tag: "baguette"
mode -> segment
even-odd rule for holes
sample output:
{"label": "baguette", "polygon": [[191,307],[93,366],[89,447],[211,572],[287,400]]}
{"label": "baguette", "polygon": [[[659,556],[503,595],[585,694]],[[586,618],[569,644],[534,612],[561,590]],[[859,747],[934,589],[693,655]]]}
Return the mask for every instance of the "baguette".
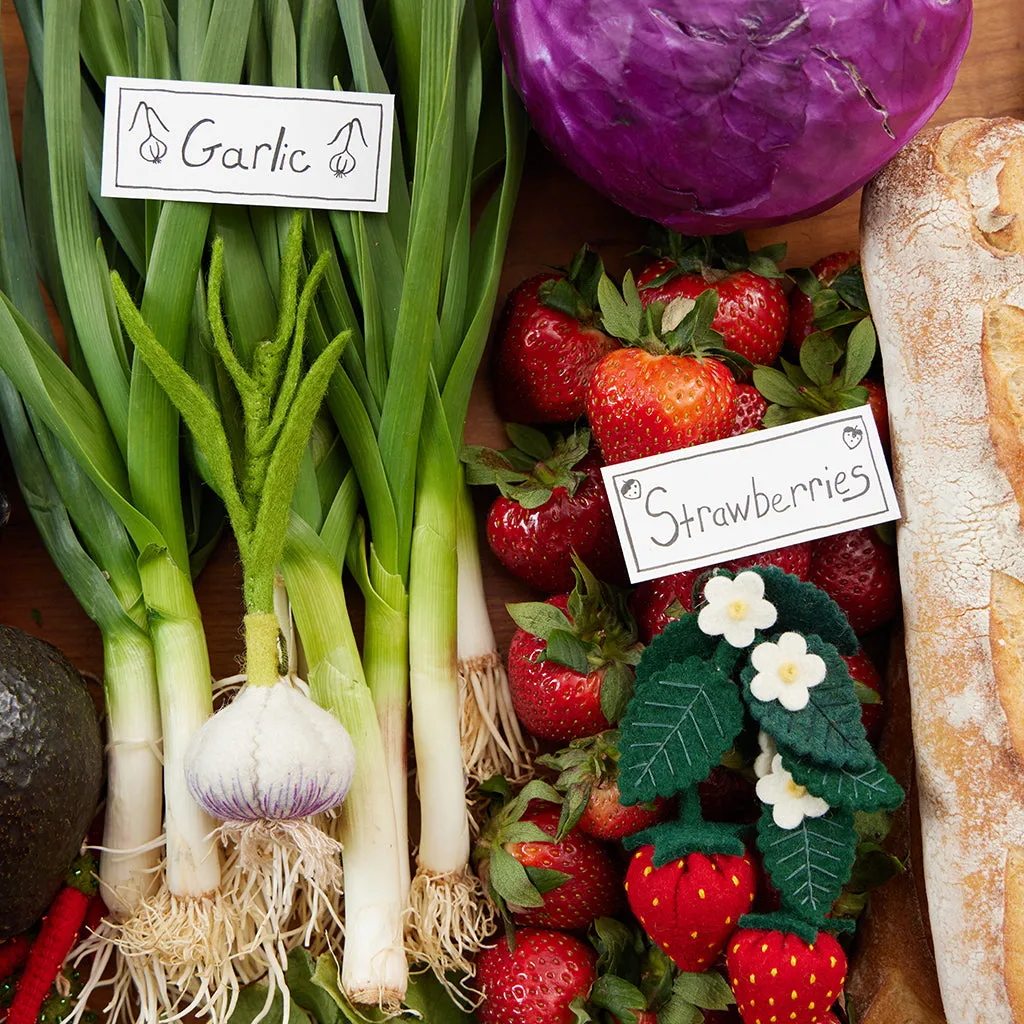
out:
{"label": "baguette", "polygon": [[927,130],[917,137],[865,190],[862,207],[862,267],[882,353],[893,440],[894,472],[903,515],[898,534],[927,901],[943,1004],[950,1024],[1024,1022],[1024,487],[1024,124],[1010,119],[970,119]]}

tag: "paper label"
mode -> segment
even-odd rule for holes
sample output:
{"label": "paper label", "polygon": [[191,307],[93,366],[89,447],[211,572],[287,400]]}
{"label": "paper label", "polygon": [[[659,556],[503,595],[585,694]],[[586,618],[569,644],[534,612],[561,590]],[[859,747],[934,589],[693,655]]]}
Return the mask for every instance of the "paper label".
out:
{"label": "paper label", "polygon": [[394,100],[391,95],[109,77],[106,85],[101,192],[106,196],[236,204],[387,212]]}
{"label": "paper label", "polygon": [[867,406],[603,468],[602,472],[631,581],[635,583],[686,570],[719,564],[735,558],[899,518],[899,509],[874,420]]}

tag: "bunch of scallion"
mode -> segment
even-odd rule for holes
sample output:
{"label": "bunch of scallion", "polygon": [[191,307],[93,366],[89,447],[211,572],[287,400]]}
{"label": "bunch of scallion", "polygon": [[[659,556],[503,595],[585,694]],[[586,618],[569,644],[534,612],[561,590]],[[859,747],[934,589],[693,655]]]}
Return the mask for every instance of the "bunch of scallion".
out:
{"label": "bunch of scallion", "polygon": [[[471,970],[471,955],[490,932],[491,911],[470,864],[466,778],[524,768],[525,758],[486,617],[473,523],[457,457],[473,382],[489,329],[523,160],[524,120],[503,80],[488,2],[476,0],[15,0],[32,59],[24,122],[24,197],[18,196],[11,143],[0,140],[0,182],[4,190],[0,279],[0,417],[41,534],[76,595],[103,633],[110,751],[103,887],[112,915],[86,947],[96,955],[93,983],[113,963],[109,1018],[153,1021],[191,1010],[227,1019],[242,985],[263,977],[280,986],[287,952],[302,943],[341,950],[341,982],[350,1001],[395,1011],[405,998],[409,954],[439,974]],[[397,93],[389,213],[313,212],[115,199],[99,195],[102,92],[108,74]],[[246,576],[248,686],[258,699],[293,688],[278,663],[273,574],[279,568],[302,642],[309,695],[348,731],[357,763],[342,813],[287,836],[268,827],[247,848],[275,861],[291,885],[267,884],[254,901],[244,837],[218,824],[233,812],[194,769],[200,750],[244,791],[243,750],[216,731],[206,642],[192,585],[224,523],[223,501],[236,535]],[[272,405],[288,392],[297,407],[295,367],[303,350],[327,392],[325,405],[302,452],[316,396],[304,400],[268,534],[260,534],[260,471],[245,460],[251,440],[274,425],[251,417],[245,389],[259,381]],[[343,939],[329,870],[304,885],[294,868],[315,846],[329,862],[340,840],[345,880]],[[411,701],[421,830],[414,877],[410,877],[406,721]],[[68,361],[57,356],[30,272],[34,263],[61,319]],[[301,802],[283,809],[246,789],[260,822],[299,820],[326,808]],[[361,655],[345,604],[342,569],[351,573],[366,600]],[[210,450],[214,419],[225,444]],[[193,432],[181,434],[178,407]]]}

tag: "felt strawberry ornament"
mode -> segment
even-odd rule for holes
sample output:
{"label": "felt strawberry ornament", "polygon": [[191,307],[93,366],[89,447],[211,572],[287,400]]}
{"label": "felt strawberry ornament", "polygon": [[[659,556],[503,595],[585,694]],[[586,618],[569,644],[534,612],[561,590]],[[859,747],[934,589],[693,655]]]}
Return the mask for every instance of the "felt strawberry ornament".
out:
{"label": "felt strawberry ornament", "polygon": [[741,928],[730,938],[727,957],[728,974],[744,1024],[772,1024],[772,1019],[781,1024],[821,1024],[843,989],[846,978],[847,960],[842,948],[832,935],[819,931],[809,942],[792,933]]}
{"label": "felt strawberry ornament", "polygon": [[627,871],[626,890],[630,907],[647,933],[682,970],[698,972],[707,969],[723,951],[741,916],[748,911],[754,898],[756,869],[748,853],[737,856],[693,852],[656,867],[654,846],[646,845],[634,852]]}

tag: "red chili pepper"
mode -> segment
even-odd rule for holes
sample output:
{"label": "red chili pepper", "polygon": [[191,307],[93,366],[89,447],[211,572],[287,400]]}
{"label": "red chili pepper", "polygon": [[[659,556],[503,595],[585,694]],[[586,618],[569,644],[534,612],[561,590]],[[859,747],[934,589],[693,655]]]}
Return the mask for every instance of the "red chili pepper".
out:
{"label": "red chili pepper", "polygon": [[22,935],[17,935],[0,944],[0,980],[7,978],[20,969],[25,963],[28,957],[30,946],[28,939]]}
{"label": "red chili pepper", "polygon": [[58,893],[44,918],[38,935],[32,945],[6,1019],[6,1024],[36,1024],[37,1018],[61,967],[73,946],[84,921],[96,885],[91,872],[91,859],[79,857],[68,877],[68,883]]}

